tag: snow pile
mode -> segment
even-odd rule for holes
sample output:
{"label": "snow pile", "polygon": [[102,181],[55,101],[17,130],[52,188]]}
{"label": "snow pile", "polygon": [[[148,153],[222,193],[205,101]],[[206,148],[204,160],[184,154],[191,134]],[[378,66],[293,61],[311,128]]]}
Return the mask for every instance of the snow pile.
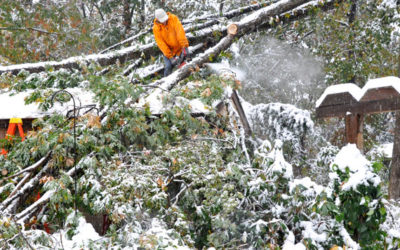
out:
{"label": "snow pile", "polygon": [[275,172],[279,173],[283,173],[283,176],[287,179],[293,179],[293,172],[291,164],[290,164],[285,160],[283,155],[282,148],[283,144],[281,140],[275,140],[275,145],[273,149],[269,154],[267,157],[274,160],[273,164],[269,167],[269,172],[270,170],[273,174]]}
{"label": "snow pile", "polygon": [[295,188],[299,185],[300,185],[306,188],[307,189],[303,191],[302,194],[307,197],[314,197],[320,194],[322,194],[320,193],[326,189],[326,188],[320,185],[319,185],[311,180],[310,177],[305,177],[301,179],[295,179],[291,182],[289,184],[289,189],[291,194]]}
{"label": "snow pile", "polygon": [[191,249],[183,244],[179,240],[171,238],[171,234],[173,234],[173,230],[168,230],[166,224],[161,221],[155,218],[151,222],[151,227],[145,232],[140,236],[140,240],[146,249],[155,249],[153,248],[170,249],[186,250]]}
{"label": "snow pile", "polygon": [[[334,161],[331,166],[333,168],[336,166],[341,172],[346,173],[346,168],[349,168],[350,174],[349,178],[341,187],[342,190],[351,190],[349,189],[357,190],[357,186],[362,185],[368,186],[369,182],[375,186],[379,185],[381,181],[380,177],[373,173],[371,168],[370,163],[361,153],[357,148],[355,144],[348,144],[340,150]],[[341,180],[336,173],[330,173],[330,178]]]}
{"label": "snow pile", "polygon": [[[85,249],[89,248],[90,244],[95,241],[101,240],[101,238],[90,223],[87,223],[84,217],[78,217],[78,224],[75,230],[75,235],[68,239],[67,231],[63,230],[57,233],[53,234],[54,238],[58,239],[62,238],[62,245],[64,249]],[[74,212],[67,220],[73,220],[72,216],[74,216]]]}

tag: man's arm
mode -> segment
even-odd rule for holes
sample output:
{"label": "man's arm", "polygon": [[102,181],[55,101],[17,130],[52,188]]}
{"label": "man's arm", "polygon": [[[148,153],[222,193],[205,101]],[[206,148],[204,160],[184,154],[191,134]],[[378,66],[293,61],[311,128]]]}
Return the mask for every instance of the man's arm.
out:
{"label": "man's arm", "polygon": [[182,48],[187,47],[189,47],[189,44],[183,27],[179,19],[175,16],[175,30],[177,37],[177,39],[179,43]]}

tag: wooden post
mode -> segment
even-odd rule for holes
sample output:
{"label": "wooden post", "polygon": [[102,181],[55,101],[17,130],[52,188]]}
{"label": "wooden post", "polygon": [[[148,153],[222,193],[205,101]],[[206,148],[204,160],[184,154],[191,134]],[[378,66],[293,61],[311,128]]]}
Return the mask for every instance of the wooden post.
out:
{"label": "wooden post", "polygon": [[245,133],[247,136],[251,136],[252,132],[249,124],[244,111],[242,107],[241,103],[237,94],[236,90],[233,90],[231,98],[239,115],[240,119],[245,131]]}
{"label": "wooden post", "polygon": [[400,111],[397,111],[396,113],[395,120],[396,118],[395,125],[395,130],[394,141],[393,146],[392,159],[390,167],[389,182],[389,191],[388,189],[390,199],[394,199],[396,200],[400,198]]}
{"label": "wooden post", "polygon": [[356,144],[358,149],[363,152],[363,115],[361,114],[355,114],[347,113],[345,119],[345,124],[346,142]]}
{"label": "wooden post", "polygon": [[[392,155],[392,159],[390,167],[389,182],[389,191],[388,189],[390,199],[396,199],[394,200],[400,199],[400,111],[396,111],[395,116],[395,130],[393,148]],[[398,74],[400,77],[400,53],[398,56]]]}

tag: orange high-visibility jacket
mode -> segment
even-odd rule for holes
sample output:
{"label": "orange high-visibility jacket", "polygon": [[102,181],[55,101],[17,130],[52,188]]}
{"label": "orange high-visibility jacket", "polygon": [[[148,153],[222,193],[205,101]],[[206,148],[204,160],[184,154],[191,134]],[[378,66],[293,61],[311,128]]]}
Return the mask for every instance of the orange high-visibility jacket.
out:
{"label": "orange high-visibility jacket", "polygon": [[177,16],[168,12],[167,11],[168,19],[165,25],[157,21],[157,19],[154,20],[153,31],[156,42],[158,46],[164,55],[169,59],[176,55],[179,55],[184,47],[188,47],[189,45],[185,32],[182,25]]}

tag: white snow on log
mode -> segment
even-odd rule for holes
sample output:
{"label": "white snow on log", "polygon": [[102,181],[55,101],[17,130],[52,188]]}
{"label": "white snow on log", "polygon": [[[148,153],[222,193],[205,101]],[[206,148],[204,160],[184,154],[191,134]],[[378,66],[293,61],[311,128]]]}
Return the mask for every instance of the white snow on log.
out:
{"label": "white snow on log", "polygon": [[[54,107],[46,111],[41,110],[38,103],[25,104],[25,99],[34,92],[31,90],[23,92],[20,92],[13,95],[10,92],[0,93],[0,107],[10,107],[0,109],[0,119],[20,118],[25,119],[31,118],[33,119],[43,117],[51,114],[55,112],[64,114],[65,115],[69,110],[73,110],[73,101],[71,100],[68,102],[62,104],[58,102],[54,102]],[[76,101],[76,107],[82,106],[90,104],[95,104],[93,100],[94,94],[91,92],[86,91],[80,88],[68,88],[67,91],[71,93],[74,97]]]}
{"label": "white snow on log", "polygon": [[329,86],[324,92],[321,97],[317,100],[316,104],[316,108],[318,108],[327,96],[330,95],[341,93],[345,93],[347,92],[354,97],[355,100],[359,101],[363,95],[363,91],[356,85],[352,83],[343,83],[345,84],[340,84]]}
{"label": "white snow on log", "polygon": [[46,203],[54,193],[55,192],[54,190],[50,190],[50,191],[45,192],[41,197],[27,208],[23,210],[23,211],[16,215],[16,218],[18,218],[19,223],[24,223],[24,220],[25,222],[27,218],[24,218],[29,215],[30,215],[30,211],[37,208],[38,205],[41,204]]}
{"label": "white snow on log", "polygon": [[260,18],[260,16],[262,16],[274,9],[278,7],[277,6],[288,3],[291,1],[289,0],[283,0],[276,3],[270,5],[264,8],[260,9],[249,15],[248,15],[240,20],[237,24],[240,26],[245,25],[254,21],[255,20]]}
{"label": "white snow on log", "polygon": [[30,70],[28,69],[33,69],[49,67],[62,67],[63,65],[75,63],[89,62],[94,61],[98,61],[102,59],[109,59],[118,56],[126,55],[135,51],[142,50],[155,46],[155,42],[138,47],[137,45],[121,49],[114,52],[110,52],[105,54],[96,54],[81,56],[71,57],[64,60],[58,61],[50,61],[34,63],[29,63],[21,64],[6,66],[0,66],[0,72],[19,71],[23,69]]}

